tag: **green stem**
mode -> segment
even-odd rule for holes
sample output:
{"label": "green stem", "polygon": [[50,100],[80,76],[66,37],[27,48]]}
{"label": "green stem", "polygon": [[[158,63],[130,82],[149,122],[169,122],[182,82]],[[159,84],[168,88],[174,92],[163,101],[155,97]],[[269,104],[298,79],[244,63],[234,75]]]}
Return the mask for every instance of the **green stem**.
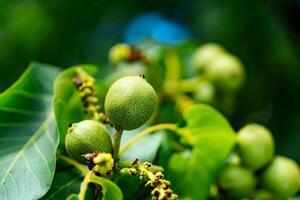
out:
{"label": "green stem", "polygon": [[121,128],[120,130],[116,130],[116,131],[113,137],[113,157],[115,161],[118,161],[119,159],[119,152],[121,139],[123,131]]}
{"label": "green stem", "polygon": [[120,150],[120,154],[124,153],[127,149],[135,143],[137,142],[144,137],[149,134],[153,132],[158,130],[165,129],[173,131],[176,130],[177,126],[178,125],[174,124],[170,123],[171,124],[166,123],[164,124],[158,124],[150,127],[144,130],[134,137],[127,143],[123,146],[122,146]]}
{"label": "green stem", "polygon": [[63,160],[68,163],[72,165],[80,171],[82,171],[80,172],[84,175],[88,174],[89,170],[82,164],[81,164],[75,160],[65,156],[61,154],[57,153],[57,157],[62,160]]}
{"label": "green stem", "polygon": [[179,96],[174,96],[173,98],[180,113],[184,113],[189,107],[195,104],[194,100],[191,98],[185,95],[177,95]]}
{"label": "green stem", "polygon": [[177,93],[179,92],[175,89],[178,88],[178,81],[180,78],[180,69],[181,71],[180,61],[177,54],[173,51],[169,51],[164,58],[165,68],[166,66],[166,72],[165,79],[163,85],[163,92],[167,95],[171,95],[171,96]]}
{"label": "green stem", "polygon": [[90,183],[90,178],[93,174],[92,170],[91,172],[90,170],[86,175],[82,183],[81,182],[80,191],[78,195],[79,200],[85,200],[85,196],[87,188],[88,188],[88,184]]}
{"label": "green stem", "polygon": [[174,80],[172,81],[180,79],[180,69],[181,71],[180,61],[178,56],[176,52],[172,51],[171,51],[167,53],[164,60],[166,68],[166,79],[167,81]]}
{"label": "green stem", "polygon": [[178,89],[179,89],[183,92],[192,92],[195,88],[195,87],[199,81],[199,77],[192,77],[194,78],[186,79],[182,79],[178,81]]}
{"label": "green stem", "polygon": [[101,200],[102,193],[102,189],[100,184],[98,183],[101,182],[100,177],[96,176],[92,171],[89,171],[86,175],[84,179],[81,184],[80,189],[80,191],[78,195],[79,200],[85,200],[85,195],[88,188],[89,183],[93,183],[96,184],[97,191],[97,195],[96,198],[98,199],[100,198]]}

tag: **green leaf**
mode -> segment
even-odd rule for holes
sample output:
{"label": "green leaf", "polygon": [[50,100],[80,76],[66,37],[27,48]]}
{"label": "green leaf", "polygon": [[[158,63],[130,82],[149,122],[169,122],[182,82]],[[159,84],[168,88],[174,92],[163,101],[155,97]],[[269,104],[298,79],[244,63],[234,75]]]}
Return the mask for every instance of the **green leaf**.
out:
{"label": "green leaf", "polygon": [[91,176],[90,177],[90,182],[96,183],[100,185],[101,185],[102,191],[102,200],[121,200],[123,199],[123,195],[119,187],[113,182],[108,179],[93,175]]}
{"label": "green leaf", "polygon": [[[124,160],[132,160],[138,159],[141,161],[145,161],[152,162],[156,156],[158,150],[162,142],[163,136],[163,131],[158,131],[144,137],[133,145],[121,155],[121,159]],[[140,133],[146,126],[130,131],[124,131],[122,138],[121,145],[121,146],[125,144],[131,139]]]}
{"label": "green leaf", "polygon": [[122,175],[121,175],[118,177],[117,184],[120,188],[123,194],[125,200],[126,199],[133,199],[134,196],[136,200],[136,198],[137,196],[142,194],[144,192],[141,192],[144,188],[142,184],[143,183],[139,178],[138,176],[134,176],[126,174]]}
{"label": "green leaf", "polygon": [[184,118],[186,122],[186,126],[181,128],[178,130],[183,139],[193,146],[192,150],[174,154],[169,161],[169,177],[176,192],[178,192],[182,197],[186,197],[194,199],[205,199],[209,192],[210,186],[214,183],[215,179],[226,160],[235,142],[235,135],[233,130],[228,122],[220,113],[210,106],[204,105],[194,105],[184,113]]}
{"label": "green leaf", "polygon": [[50,189],[47,193],[42,199],[52,200],[61,199],[66,199],[70,194],[79,192],[80,186],[82,180],[82,176],[80,172],[72,166],[70,165],[66,165],[65,161],[59,160],[58,159],[55,175]]}
{"label": "green leaf", "polygon": [[197,145],[199,142],[202,143],[203,137],[209,137],[213,136],[217,134],[217,137],[220,137],[220,134],[227,136],[233,136],[234,131],[231,126],[225,118],[217,110],[210,106],[203,104],[197,104],[188,109],[184,114],[184,119],[186,123],[187,123],[185,127],[177,129],[179,132],[188,143],[192,145]]}
{"label": "green leaf", "polygon": [[97,70],[95,66],[91,65],[78,65],[65,70],[59,74],[55,80],[54,87],[54,108],[55,116],[58,128],[60,135],[60,139],[61,143],[64,143],[65,135],[66,135],[69,124],[73,123],[78,122],[86,117],[84,113],[83,106],[81,102],[79,94],[72,80],[73,77],[77,76],[76,68],[80,67],[89,73],[94,74]]}
{"label": "green leaf", "polygon": [[290,200],[300,200],[300,196],[296,196],[289,199]]}
{"label": "green leaf", "polygon": [[79,200],[79,198],[77,194],[73,194],[69,195],[66,199],[67,200]]}
{"label": "green leaf", "polygon": [[163,134],[163,136],[161,144],[158,151],[156,159],[158,162],[157,164],[164,168],[167,168],[168,164],[170,158],[176,150],[179,151],[183,149],[185,147],[179,146],[174,146],[178,143],[175,143],[175,135],[171,132],[167,130],[162,130]]}
{"label": "green leaf", "polygon": [[58,142],[58,136],[52,111],[52,105],[53,81],[59,71],[58,69],[48,65],[37,63],[32,63],[17,82],[0,95],[0,144],[1,148],[0,153],[0,199],[39,199],[47,192],[51,184],[54,175],[56,159],[55,155]]}

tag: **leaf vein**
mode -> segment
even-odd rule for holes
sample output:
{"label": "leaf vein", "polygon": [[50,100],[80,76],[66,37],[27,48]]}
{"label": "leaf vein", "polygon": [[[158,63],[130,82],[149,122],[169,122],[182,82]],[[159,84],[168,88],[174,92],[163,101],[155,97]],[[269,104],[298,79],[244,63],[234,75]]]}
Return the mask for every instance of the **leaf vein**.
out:
{"label": "leaf vein", "polygon": [[0,127],[19,127],[32,126],[33,124],[37,124],[41,122],[10,122],[8,123],[0,122]]}
{"label": "leaf vein", "polygon": [[15,113],[21,114],[25,115],[34,116],[45,114],[45,112],[33,110],[28,110],[16,108],[7,107],[3,106],[0,106],[0,111]]}
{"label": "leaf vein", "polygon": [[28,98],[41,100],[44,101],[50,101],[52,99],[52,95],[47,94],[43,93],[34,93],[23,90],[19,90],[21,89],[17,90],[12,94],[18,94]]}
{"label": "leaf vein", "polygon": [[49,134],[50,133],[49,130],[48,131],[47,129],[45,134],[48,138],[53,147],[56,148],[56,144],[55,143],[52,139]]}
{"label": "leaf vein", "polygon": [[[31,168],[29,163],[25,155],[22,155],[23,159],[24,158],[28,171],[29,172],[30,172],[37,181],[41,187],[41,184],[37,176]],[[27,178],[28,186],[29,184],[28,180]]]}
{"label": "leaf vein", "polygon": [[49,175],[51,175],[51,171],[48,165],[48,163],[46,159],[42,153],[38,145],[37,146],[35,142],[34,144],[33,144],[35,149],[36,149],[37,152],[40,156],[44,162],[47,167],[48,171],[49,171]]}
{"label": "leaf vein", "polygon": [[0,137],[0,141],[3,140],[16,140],[23,139],[27,139],[31,136],[20,136],[16,137]]}
{"label": "leaf vein", "polygon": [[3,189],[4,190],[5,198],[7,200],[8,200],[8,198],[6,190],[4,183],[3,185],[0,185]]}
{"label": "leaf vein", "polygon": [[13,182],[15,186],[16,192],[18,198],[19,200],[19,193],[18,188],[16,182],[14,178],[11,174],[10,172],[9,175]]}

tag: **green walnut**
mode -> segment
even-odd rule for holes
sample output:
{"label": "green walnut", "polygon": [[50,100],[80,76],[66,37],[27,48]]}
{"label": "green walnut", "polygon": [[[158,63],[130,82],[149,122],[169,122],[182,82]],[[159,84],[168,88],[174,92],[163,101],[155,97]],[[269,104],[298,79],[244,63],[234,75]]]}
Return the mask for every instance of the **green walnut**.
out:
{"label": "green walnut", "polygon": [[210,82],[205,80],[199,80],[197,84],[194,88],[193,95],[194,98],[197,102],[211,104],[213,103],[215,99],[216,93],[214,85]]}
{"label": "green walnut", "polygon": [[296,162],[288,158],[281,156],[276,156],[270,164],[262,173],[261,181],[262,187],[263,187],[268,190],[275,194],[275,196],[285,199],[294,195],[300,188],[300,174],[299,167]]}
{"label": "green walnut", "polygon": [[223,191],[226,196],[231,199],[240,199],[244,197],[248,197],[252,193],[254,189],[256,184],[256,180],[253,174],[250,170],[240,166],[236,165],[227,165],[223,170],[220,175],[218,179],[218,185],[222,192]]}
{"label": "green walnut", "polygon": [[210,62],[206,69],[205,74],[208,80],[212,81],[217,87],[225,91],[235,91],[240,88],[244,80],[245,73],[244,71],[244,67],[240,60],[236,57],[228,54],[223,54],[225,55],[219,56],[217,57]]}
{"label": "green walnut", "polygon": [[144,124],[151,116],[155,108],[158,101],[155,91],[151,85],[141,76],[127,76],[117,80],[117,81],[112,84],[107,93],[105,100],[105,111],[112,124],[118,128],[125,130],[132,130],[137,128]]}
{"label": "green walnut", "polygon": [[74,123],[69,127],[68,132],[65,139],[65,146],[68,154],[74,159],[82,163],[86,163],[84,158],[83,155],[97,151],[97,152],[101,152],[112,153],[112,144],[111,139],[108,132],[106,128],[102,123],[92,120],[85,120],[78,123]]}
{"label": "green walnut", "polygon": [[212,60],[221,55],[225,54],[226,52],[226,50],[221,46],[215,43],[209,43],[202,45],[198,48],[196,50],[192,56],[192,66],[199,72],[204,72],[206,68]]}
{"label": "green walnut", "polygon": [[268,129],[261,125],[257,124],[249,124],[244,127],[238,132],[237,141],[237,150],[241,158],[243,163],[250,168],[254,170],[258,169],[264,166],[269,162],[270,162],[273,157],[274,153],[274,143],[273,138],[271,133]]}

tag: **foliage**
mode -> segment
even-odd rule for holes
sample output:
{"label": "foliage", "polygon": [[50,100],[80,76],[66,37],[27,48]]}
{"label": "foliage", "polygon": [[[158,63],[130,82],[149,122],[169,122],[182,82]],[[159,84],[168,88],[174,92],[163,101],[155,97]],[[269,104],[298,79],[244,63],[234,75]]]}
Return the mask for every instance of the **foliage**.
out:
{"label": "foliage", "polygon": [[[202,63],[202,46],[196,49],[195,45],[182,44],[177,46],[161,45],[147,41],[135,46],[124,44],[114,46],[110,53],[114,55],[110,71],[106,72],[93,65],[77,65],[62,71],[55,67],[34,62],[19,80],[0,96],[0,142],[1,146],[0,159],[0,199],[97,199],[166,199],[226,199],[226,190],[220,186],[218,180],[223,168],[229,165],[242,165],[244,160],[235,161],[232,157],[237,147],[235,131],[225,116],[231,116],[234,111],[236,97],[242,87],[245,71],[243,64],[239,59],[222,47],[222,53],[218,52],[218,59],[230,57],[235,59],[226,60],[226,65],[222,62],[213,62],[217,57],[211,58]],[[71,158],[66,151],[65,138],[69,138],[73,123],[78,123],[87,119],[93,120],[81,130],[89,131],[92,136],[99,133],[93,124],[97,124],[104,129],[107,137],[105,126],[109,132],[114,151],[105,153],[100,151],[85,152],[84,141],[94,145],[95,139],[88,140],[80,139],[72,147],[78,147],[78,155]],[[145,121],[149,119],[145,124],[139,123],[137,129],[129,131],[109,119],[105,102],[120,100],[120,96],[133,94],[135,98],[127,98],[119,108],[131,114],[134,119],[124,119],[125,126],[133,121],[137,115]],[[154,87],[159,101],[152,98],[156,94],[147,82],[147,87],[151,88],[151,94],[143,93],[143,88],[135,93],[136,86],[125,81],[118,87],[113,96],[106,95],[113,81],[125,76],[139,75],[138,80],[145,84],[147,79]],[[140,109],[134,109],[137,102],[140,107],[145,107],[145,103],[151,104],[151,113],[145,117]],[[202,84],[206,82],[214,89],[207,93],[207,87],[194,87]],[[207,71],[213,65],[219,65],[221,72]],[[229,84],[230,88],[220,84],[219,79]],[[295,184],[293,192],[288,195],[292,196],[299,188]],[[162,82],[157,82],[153,77],[159,78]],[[125,84],[128,94],[122,89]],[[256,177],[266,168],[261,168]],[[195,99],[195,93],[202,94]],[[211,95],[210,98],[201,98],[206,95]],[[251,197],[257,193],[251,190]],[[148,49],[157,49],[153,52]],[[234,87],[230,86],[234,81]]]}
{"label": "foliage", "polygon": [[56,154],[55,154],[59,139],[57,134],[52,106],[53,85],[53,81],[59,71],[57,68],[37,63],[32,63],[20,79],[12,86],[0,96],[0,115],[1,123],[0,127],[1,131],[0,138],[1,148],[0,167],[1,165],[0,176],[0,199],[37,199],[43,196],[49,189],[55,172]]}

